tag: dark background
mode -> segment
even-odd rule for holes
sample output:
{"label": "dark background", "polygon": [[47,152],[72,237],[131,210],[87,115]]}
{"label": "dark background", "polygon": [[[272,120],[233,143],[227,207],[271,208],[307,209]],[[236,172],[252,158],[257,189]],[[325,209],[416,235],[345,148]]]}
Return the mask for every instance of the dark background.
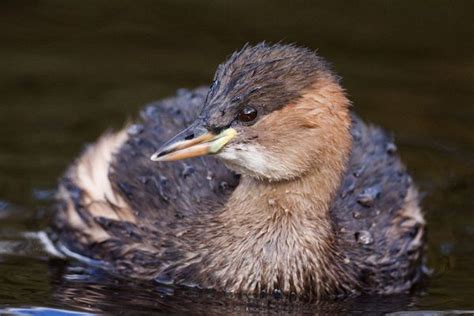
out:
{"label": "dark background", "polygon": [[[423,205],[429,225],[429,260],[435,274],[428,289],[411,298],[410,309],[474,309],[474,179],[474,112],[473,97],[474,75],[474,1],[468,1],[197,1],[80,1],[2,0],[0,4],[0,305],[15,306],[40,305],[85,308],[80,304],[59,303],[50,273],[51,265],[37,245],[24,237],[24,232],[44,229],[57,178],[86,143],[95,140],[107,127],[119,128],[146,103],[171,95],[179,88],[208,85],[218,64],[246,42],[294,42],[316,50],[333,64],[358,112],[364,119],[394,132],[402,157],[425,195]],[[388,303],[386,310],[398,309]]]}

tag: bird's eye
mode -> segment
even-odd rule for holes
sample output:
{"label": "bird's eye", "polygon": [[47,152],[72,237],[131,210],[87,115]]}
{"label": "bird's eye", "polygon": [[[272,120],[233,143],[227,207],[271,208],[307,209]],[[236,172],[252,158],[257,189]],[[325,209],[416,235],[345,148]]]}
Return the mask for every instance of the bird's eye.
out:
{"label": "bird's eye", "polygon": [[257,116],[257,110],[254,108],[250,106],[245,106],[240,112],[238,116],[239,121],[244,122],[250,122],[254,120]]}

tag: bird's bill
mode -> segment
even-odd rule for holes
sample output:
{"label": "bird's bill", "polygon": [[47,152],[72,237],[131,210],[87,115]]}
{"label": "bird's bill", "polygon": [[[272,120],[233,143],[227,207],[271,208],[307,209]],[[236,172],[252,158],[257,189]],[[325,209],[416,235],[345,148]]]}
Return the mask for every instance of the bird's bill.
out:
{"label": "bird's bill", "polygon": [[170,142],[151,156],[151,160],[160,162],[180,160],[212,154],[216,154],[231,140],[238,134],[234,128],[229,128],[224,130],[217,135],[209,132],[189,140],[179,140]]}

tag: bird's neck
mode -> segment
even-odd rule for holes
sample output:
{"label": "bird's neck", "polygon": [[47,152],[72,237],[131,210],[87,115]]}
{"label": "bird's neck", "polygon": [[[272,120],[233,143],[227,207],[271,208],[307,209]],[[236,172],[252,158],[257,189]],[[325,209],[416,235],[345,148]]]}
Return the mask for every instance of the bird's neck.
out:
{"label": "bird's neck", "polygon": [[[240,183],[228,201],[226,209],[220,216],[226,222],[235,224],[234,229],[241,231],[245,229],[248,234],[258,234],[266,231],[268,235],[283,236],[290,238],[294,238],[298,241],[302,241],[301,237],[310,242],[316,249],[320,246],[324,249],[324,244],[331,242],[334,235],[329,209],[334,195],[340,184],[343,171],[340,166],[331,165],[322,166],[299,178],[289,181],[270,182],[243,176]],[[280,237],[280,242],[285,243],[284,237]]]}
{"label": "bird's neck", "polygon": [[303,221],[316,222],[321,226],[316,229],[320,236],[330,234],[329,215],[329,209],[332,198],[339,185],[341,177],[341,171],[323,167],[311,173],[290,181],[269,182],[243,176],[239,185],[233,193],[229,200],[225,211],[222,216],[234,221],[250,222],[249,224],[260,226],[264,224],[270,225],[282,221],[302,225]]}

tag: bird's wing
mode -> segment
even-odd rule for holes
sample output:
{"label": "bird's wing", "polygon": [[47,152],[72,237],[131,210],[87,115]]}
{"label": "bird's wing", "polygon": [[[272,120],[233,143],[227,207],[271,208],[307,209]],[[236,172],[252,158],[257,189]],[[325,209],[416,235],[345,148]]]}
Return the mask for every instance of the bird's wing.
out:
{"label": "bird's wing", "polygon": [[186,221],[204,214],[215,211],[224,205],[228,197],[238,183],[238,177],[227,169],[224,165],[212,157],[206,157],[171,163],[158,163],[150,160],[150,156],[165,142],[196,119],[205,100],[207,90],[203,88],[193,90],[180,90],[176,96],[146,106],[141,112],[138,122],[117,133],[106,133],[94,144],[89,146],[68,170],[60,182],[58,193],[58,204],[54,224],[57,239],[72,253],[106,262],[114,262],[118,270],[143,268],[142,274],[158,270],[161,265],[159,252],[167,248],[163,243],[162,236],[170,233]]}

